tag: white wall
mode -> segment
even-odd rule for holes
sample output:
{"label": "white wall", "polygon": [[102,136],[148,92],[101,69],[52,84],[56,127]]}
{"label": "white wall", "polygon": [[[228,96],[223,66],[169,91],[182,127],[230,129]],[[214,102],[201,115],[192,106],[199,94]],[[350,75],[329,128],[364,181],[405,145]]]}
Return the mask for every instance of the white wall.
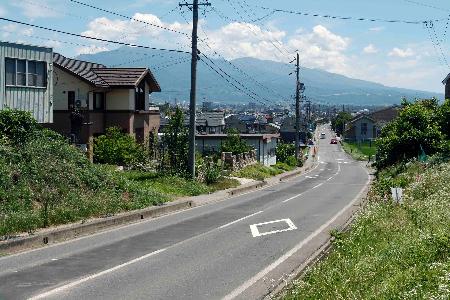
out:
{"label": "white wall", "polygon": [[130,89],[115,89],[106,93],[106,110],[133,110],[134,108],[134,90]]}
{"label": "white wall", "polygon": [[86,108],[89,101],[90,110],[93,107],[92,102],[92,96],[89,95],[91,91],[95,89],[95,88],[84,81],[70,74],[55,66],[54,69],[54,101],[53,110],[68,110],[68,91],[75,91],[75,101],[80,100],[82,108]]}

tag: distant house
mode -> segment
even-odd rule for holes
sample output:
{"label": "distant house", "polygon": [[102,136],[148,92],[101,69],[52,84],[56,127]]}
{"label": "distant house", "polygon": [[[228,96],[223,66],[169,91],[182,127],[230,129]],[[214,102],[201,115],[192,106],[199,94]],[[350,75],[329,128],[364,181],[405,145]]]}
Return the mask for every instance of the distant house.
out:
{"label": "distant house", "polygon": [[53,50],[50,48],[34,46],[4,42],[0,42],[0,110],[6,108],[16,109],[30,112],[39,123],[49,123],[53,122],[53,83],[52,60]]}
{"label": "distant house", "polygon": [[119,126],[124,132],[135,136],[137,140],[142,141],[151,131],[158,131],[160,119],[158,107],[150,107],[149,95],[154,92],[161,92],[160,86],[149,69],[145,68],[109,68],[100,64],[67,58],[55,52],[53,56],[54,68],[54,123],[51,128],[65,135],[70,136],[78,143],[84,144],[88,142],[89,138],[103,134],[108,127]]}
{"label": "distant house", "polygon": [[226,130],[230,129],[234,129],[238,131],[240,133],[248,133],[248,131],[247,124],[243,121],[240,119],[238,115],[231,115],[225,119],[226,129]]}
{"label": "distant house", "polygon": [[214,112],[216,111],[210,111],[199,114],[197,117],[196,122],[197,133],[216,134],[223,134],[225,130],[225,117],[224,112],[220,111]]}
{"label": "distant house", "polygon": [[[247,144],[255,149],[257,153],[257,160],[262,164],[268,166],[276,164],[276,149],[279,137],[279,134],[240,134],[241,139],[247,142]],[[210,134],[200,135],[200,134],[196,136],[196,149],[201,153],[219,152],[222,144],[227,138],[227,134]]]}
{"label": "distant house", "polygon": [[369,114],[364,113],[356,116],[346,124],[344,132],[344,139],[352,141],[357,141],[372,140],[377,138],[381,132],[381,129],[388,123],[397,117],[399,108],[395,106],[375,111]]}
{"label": "distant house", "polygon": [[450,75],[449,73],[445,79],[444,79],[442,83],[445,85],[445,99],[450,99]]}
{"label": "distant house", "polygon": [[[280,132],[281,138],[285,143],[291,143],[295,141],[296,130],[295,129],[295,118],[296,117],[292,116],[290,117],[286,117],[282,122],[282,124],[279,131]],[[304,121],[302,121],[300,130],[299,135],[299,139],[301,143],[306,143],[307,135],[306,129],[306,125]]]}

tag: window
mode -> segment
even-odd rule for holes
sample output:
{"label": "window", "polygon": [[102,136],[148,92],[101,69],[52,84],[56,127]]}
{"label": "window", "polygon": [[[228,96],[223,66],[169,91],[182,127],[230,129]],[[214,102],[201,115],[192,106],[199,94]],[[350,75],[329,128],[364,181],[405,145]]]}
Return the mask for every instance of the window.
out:
{"label": "window", "polygon": [[142,81],[142,82],[139,86],[135,88],[135,110],[139,111],[140,110],[145,110],[145,81]]}
{"label": "window", "polygon": [[368,129],[367,123],[361,123],[361,133],[362,135],[366,135],[367,133],[367,127]]}
{"label": "window", "polygon": [[26,86],[26,60],[17,60],[16,63],[17,67],[16,84],[18,86]]}
{"label": "window", "polygon": [[37,61],[30,61],[19,59],[6,58],[5,61],[6,85],[11,86],[18,86],[41,87],[46,87],[47,84],[46,79],[47,79],[46,72],[46,63]]}
{"label": "window", "polygon": [[5,61],[5,65],[6,81],[6,85],[15,85],[16,81],[16,63],[15,59],[6,58]]}
{"label": "window", "polygon": [[75,108],[75,92],[73,91],[69,91],[67,92],[68,98],[68,109],[70,110],[74,110]]}
{"label": "window", "polygon": [[93,109],[96,110],[104,110],[105,106],[105,100],[104,93],[97,92],[95,93],[94,94],[94,98]]}

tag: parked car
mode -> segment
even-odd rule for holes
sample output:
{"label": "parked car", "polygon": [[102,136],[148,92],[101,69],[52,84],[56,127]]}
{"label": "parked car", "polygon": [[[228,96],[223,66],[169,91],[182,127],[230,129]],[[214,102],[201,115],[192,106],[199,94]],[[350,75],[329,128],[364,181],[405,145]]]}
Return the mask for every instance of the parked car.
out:
{"label": "parked car", "polygon": [[338,144],[338,142],[336,138],[332,138],[330,142],[330,144]]}

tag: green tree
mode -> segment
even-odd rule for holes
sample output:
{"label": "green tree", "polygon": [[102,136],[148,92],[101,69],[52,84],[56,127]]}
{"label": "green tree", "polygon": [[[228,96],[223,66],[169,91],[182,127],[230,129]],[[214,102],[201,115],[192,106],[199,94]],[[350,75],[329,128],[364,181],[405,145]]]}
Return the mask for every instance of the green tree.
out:
{"label": "green tree", "polygon": [[396,163],[404,159],[409,159],[417,157],[422,147],[426,154],[430,155],[438,152],[442,150],[444,145],[444,135],[441,131],[438,115],[439,107],[436,100],[421,100],[405,105],[403,105],[398,117],[383,128],[380,136],[377,142],[378,147],[377,154],[377,168],[383,168]]}
{"label": "green tree", "polygon": [[441,127],[441,131],[446,135],[447,140],[450,140],[450,99],[446,99],[444,103],[439,109],[439,122]]}
{"label": "green tree", "polygon": [[3,136],[9,139],[12,143],[17,144],[22,144],[28,141],[28,140],[35,132],[39,128],[38,124],[31,114],[28,112],[17,110],[5,109],[0,111],[0,136]]}
{"label": "green tree", "polygon": [[234,154],[239,154],[247,152],[253,149],[249,146],[245,141],[241,139],[239,132],[235,129],[229,129],[227,135],[227,139],[222,143],[221,147],[221,151],[224,152],[231,152]]}
{"label": "green tree", "polygon": [[188,157],[188,131],[184,123],[184,115],[181,109],[177,107],[174,113],[171,117],[169,121],[168,125],[165,129],[164,133],[163,142],[167,150],[166,156],[163,164],[165,164],[165,170],[171,173],[181,175],[187,175]]}
{"label": "green tree", "polygon": [[332,128],[337,134],[342,135],[345,129],[345,124],[351,120],[352,118],[351,114],[347,112],[339,112],[331,121],[331,126]]}
{"label": "green tree", "polygon": [[287,163],[288,165],[292,166],[296,166],[297,164],[295,158],[295,145],[291,143],[280,143],[277,145],[276,152],[277,162]]}
{"label": "green tree", "polygon": [[128,134],[122,132],[120,127],[111,127],[106,130],[106,134],[95,139],[94,144],[94,160],[99,163],[121,165],[131,166],[137,163],[145,161],[145,153],[143,147],[136,142],[135,138]]}

